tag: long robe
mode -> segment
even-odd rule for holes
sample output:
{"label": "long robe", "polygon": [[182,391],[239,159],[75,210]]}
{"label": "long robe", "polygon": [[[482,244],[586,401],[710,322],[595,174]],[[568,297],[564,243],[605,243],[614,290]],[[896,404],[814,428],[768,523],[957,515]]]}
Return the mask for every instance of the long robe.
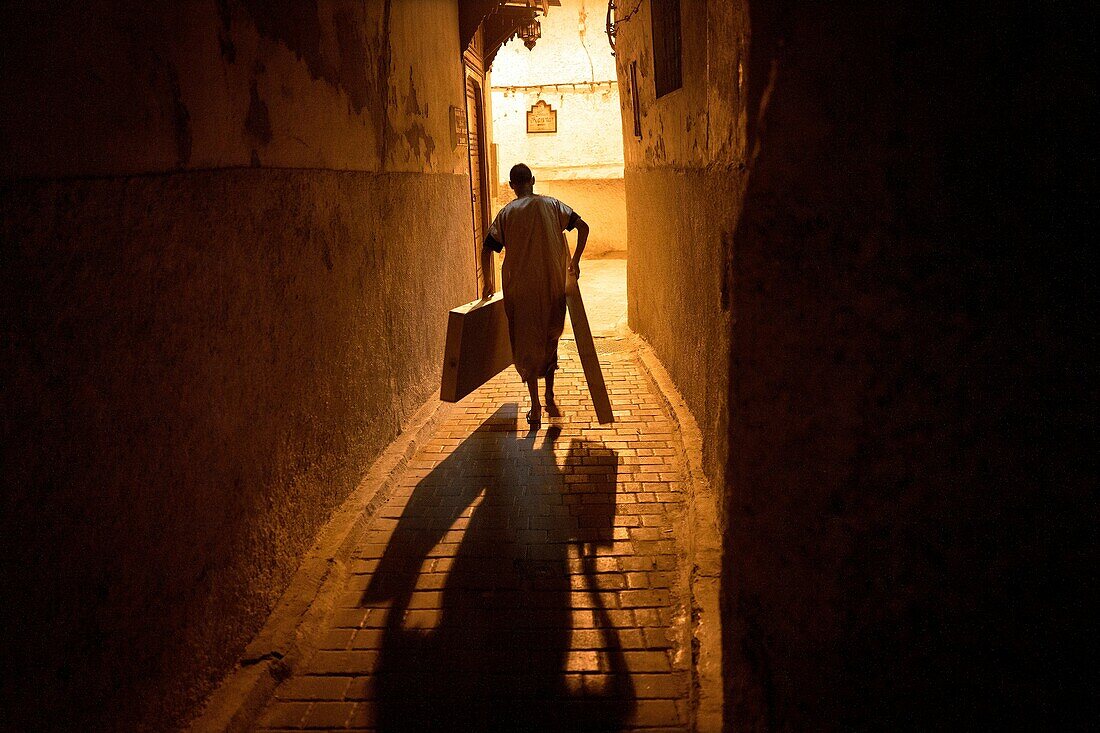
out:
{"label": "long robe", "polygon": [[515,368],[525,382],[534,377],[543,377],[557,368],[557,345],[564,328],[566,308],[566,279],[569,257],[564,231],[573,228],[578,217],[569,206],[552,197],[532,194],[516,198],[499,211],[490,228],[484,244],[497,251],[506,250],[502,271],[504,307],[508,318],[510,337]]}

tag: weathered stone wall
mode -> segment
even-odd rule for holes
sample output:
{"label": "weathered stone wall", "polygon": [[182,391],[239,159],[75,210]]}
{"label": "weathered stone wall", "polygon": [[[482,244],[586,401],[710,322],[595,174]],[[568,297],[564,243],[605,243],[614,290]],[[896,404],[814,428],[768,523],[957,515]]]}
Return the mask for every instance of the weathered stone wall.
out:
{"label": "weathered stone wall", "polygon": [[[651,340],[699,418],[711,455],[729,452],[724,486],[724,657],[728,727],[733,730],[913,730],[1063,728],[1088,709],[1090,668],[1078,643],[1089,626],[1085,602],[1095,530],[1079,518],[1094,516],[1094,462],[1083,456],[1096,393],[1088,354],[1084,244],[1073,231],[1092,216],[1079,182],[1093,176],[1082,153],[1087,105],[1096,92],[1086,42],[1070,32],[1085,22],[1068,11],[986,4],[945,13],[929,5],[765,3],[684,3],[684,89],[653,101],[647,6],[622,28],[619,74],[624,84],[631,59],[639,62],[643,139],[631,144],[630,97],[623,93],[631,248],[631,324]],[[728,402],[709,404],[698,352],[717,341],[728,357],[709,373],[720,380],[728,364]],[[701,273],[698,258],[727,263],[721,279]],[[711,416],[728,414],[728,434]]]}
{"label": "weathered stone wall", "polygon": [[0,403],[5,489],[0,531],[5,605],[3,704],[6,725],[25,730],[166,730],[187,716],[258,630],[321,524],[410,415],[437,388],[445,310],[472,297],[474,286],[465,149],[450,145],[448,104],[463,105],[455,2],[333,3],[110,3],[27,13],[6,7],[0,20],[6,62],[0,90],[2,276]]}
{"label": "weathered stone wall", "polygon": [[[714,3],[703,12],[690,3],[682,3],[682,88],[657,99],[655,93],[650,28],[650,2],[644,1],[634,16],[620,25],[615,51],[620,85],[630,254],[628,261],[628,302],[630,326],[651,344],[684,395],[704,434],[704,467],[711,479],[720,484],[724,463],[728,382],[730,286],[726,275],[744,183],[744,128],[737,89],[729,86],[736,79],[744,32],[740,11],[726,3]],[[630,64],[636,64],[642,137],[634,137]],[[710,35],[727,34],[712,42]]]}
{"label": "weathered stone wall", "polygon": [[724,441],[718,438],[725,433],[728,351],[729,291],[724,275],[738,199],[739,178],[721,170],[710,171],[656,167],[651,169],[626,171],[629,235],[632,246],[628,259],[628,322],[653,346],[688,403],[704,435],[704,464],[710,478],[717,481],[723,468]]}

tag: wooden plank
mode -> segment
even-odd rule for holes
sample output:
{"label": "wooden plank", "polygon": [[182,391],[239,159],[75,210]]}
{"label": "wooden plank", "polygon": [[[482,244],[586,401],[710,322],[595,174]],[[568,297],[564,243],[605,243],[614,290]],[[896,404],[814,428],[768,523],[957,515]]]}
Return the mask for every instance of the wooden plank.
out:
{"label": "wooden plank", "polygon": [[608,424],[614,422],[612,409],[596,351],[592,334],[576,279],[570,276],[567,282],[567,306],[582,366],[598,419],[601,424]]}
{"label": "wooden plank", "polygon": [[513,363],[506,314],[504,310],[502,293],[497,292],[490,299],[474,301],[449,311],[447,334],[441,383],[440,400],[447,402],[457,402],[472,392]]}

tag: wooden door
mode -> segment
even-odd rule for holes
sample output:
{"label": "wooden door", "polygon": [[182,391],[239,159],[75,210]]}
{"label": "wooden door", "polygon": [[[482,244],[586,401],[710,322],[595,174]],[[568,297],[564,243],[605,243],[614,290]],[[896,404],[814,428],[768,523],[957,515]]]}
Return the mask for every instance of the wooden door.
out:
{"label": "wooden door", "polygon": [[[480,253],[489,224],[488,163],[485,148],[486,139],[482,87],[478,79],[469,73],[466,78],[466,102],[469,163],[474,241],[474,258],[477,287],[480,291],[481,274]],[[495,287],[495,274],[491,269],[489,276]]]}

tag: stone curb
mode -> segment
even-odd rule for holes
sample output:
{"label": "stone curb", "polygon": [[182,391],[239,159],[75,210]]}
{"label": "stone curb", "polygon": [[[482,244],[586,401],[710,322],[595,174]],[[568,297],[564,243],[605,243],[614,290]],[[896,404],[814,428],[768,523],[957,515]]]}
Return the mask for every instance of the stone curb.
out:
{"label": "stone curb", "polygon": [[290,676],[299,665],[311,656],[336,597],[348,576],[347,565],[358,539],[378,510],[390,497],[403,470],[417,449],[450,411],[451,406],[432,398],[413,414],[404,430],[376,459],[359,485],[336,510],[320,532],[264,626],[246,649],[238,666],[225,677],[208,699],[199,716],[183,729],[195,733],[250,731],[279,684]]}
{"label": "stone curb", "polygon": [[688,583],[691,605],[692,663],[693,729],[701,733],[724,731],[724,685],[722,676],[720,586],[721,556],[721,535],[719,529],[717,500],[702,467],[702,434],[695,419],[665,368],[651,348],[640,336],[636,336],[638,347],[636,352],[644,374],[651,382],[680,431],[683,459],[688,471],[686,512],[681,540],[686,544],[691,569]]}

